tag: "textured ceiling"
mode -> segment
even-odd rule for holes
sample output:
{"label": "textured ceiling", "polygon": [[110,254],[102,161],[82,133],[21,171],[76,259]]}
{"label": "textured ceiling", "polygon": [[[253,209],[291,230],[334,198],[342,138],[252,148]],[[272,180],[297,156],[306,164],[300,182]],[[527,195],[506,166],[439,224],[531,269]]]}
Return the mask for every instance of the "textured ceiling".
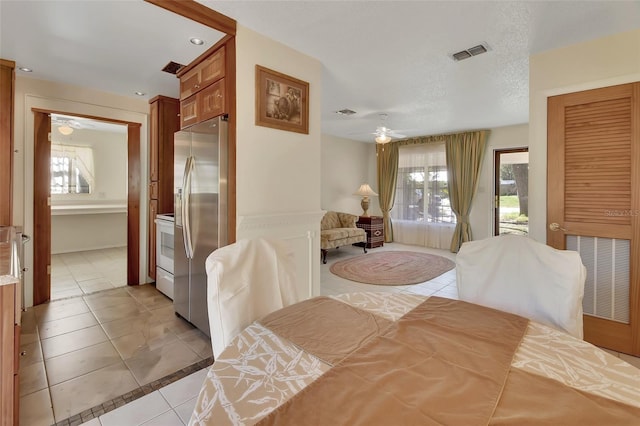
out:
{"label": "textured ceiling", "polygon": [[[199,1],[235,19],[242,25],[318,59],[323,64],[322,129],[325,133],[353,139],[373,141],[371,133],[380,124],[379,113],[388,113],[385,125],[408,136],[433,134],[468,129],[501,126],[528,122],[528,59],[531,54],[640,27],[640,1],[492,1],[488,2],[434,1]],[[18,66],[34,67],[33,77],[65,82],[130,96],[136,90],[144,91],[149,97],[158,94],[177,96],[178,85],[174,76],[158,71],[170,60],[187,63],[220,38],[221,34],[141,1],[0,1],[0,57],[17,60]],[[451,60],[449,54],[485,42],[492,48],[488,53],[459,62]],[[187,40],[195,35],[209,41],[204,47],[191,46]],[[345,108],[353,109],[358,113],[347,118],[333,112]]]}

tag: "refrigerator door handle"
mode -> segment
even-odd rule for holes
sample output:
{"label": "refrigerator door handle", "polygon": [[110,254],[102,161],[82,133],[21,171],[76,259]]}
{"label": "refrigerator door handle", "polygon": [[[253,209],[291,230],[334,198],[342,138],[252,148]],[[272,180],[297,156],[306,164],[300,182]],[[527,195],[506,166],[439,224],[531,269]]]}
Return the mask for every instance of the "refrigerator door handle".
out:
{"label": "refrigerator door handle", "polygon": [[190,212],[191,178],[194,160],[191,155],[187,160],[185,168],[185,174],[183,178],[183,191],[182,214],[184,226],[183,227],[183,234],[186,254],[188,259],[193,259],[193,252],[191,228]]}

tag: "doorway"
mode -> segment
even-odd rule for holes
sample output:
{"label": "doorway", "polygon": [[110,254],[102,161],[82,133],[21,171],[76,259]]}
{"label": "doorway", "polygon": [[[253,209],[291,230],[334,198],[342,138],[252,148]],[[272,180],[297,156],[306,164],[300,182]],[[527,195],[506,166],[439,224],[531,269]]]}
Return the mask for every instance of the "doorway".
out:
{"label": "doorway", "polygon": [[528,235],[528,173],[529,157],[528,148],[513,148],[494,151],[494,192],[495,196],[494,211],[494,235],[514,234],[519,235]]}
{"label": "doorway", "polygon": [[[102,123],[125,127],[126,141],[127,183],[125,209],[126,221],[126,285],[139,285],[139,267],[140,227],[139,223],[140,211],[140,183],[141,179],[140,160],[140,124],[91,116],[86,116],[55,111],[46,111],[33,109],[34,115],[34,252],[34,281],[33,304],[38,305],[51,299],[51,279],[52,269],[51,265],[52,243],[51,239],[52,225],[51,215],[52,199],[52,182],[51,171],[52,145],[50,141],[52,127],[58,128],[56,124],[52,125],[52,116],[54,121],[61,117],[70,116],[76,119],[87,119]],[[94,232],[104,232],[109,230],[94,228]],[[76,176],[76,182],[86,180],[86,176],[81,179]],[[85,181],[80,186],[87,186]]]}
{"label": "doorway", "polygon": [[69,115],[51,114],[51,149],[50,162],[51,178],[50,182],[51,206],[51,301],[126,286],[127,238],[127,125],[118,124]]}
{"label": "doorway", "polygon": [[587,271],[583,301],[584,321],[584,339],[596,345],[636,356],[640,355],[640,121],[640,82],[632,83],[549,97],[547,115],[548,130],[547,151],[547,244],[558,249],[569,249],[579,252]]}

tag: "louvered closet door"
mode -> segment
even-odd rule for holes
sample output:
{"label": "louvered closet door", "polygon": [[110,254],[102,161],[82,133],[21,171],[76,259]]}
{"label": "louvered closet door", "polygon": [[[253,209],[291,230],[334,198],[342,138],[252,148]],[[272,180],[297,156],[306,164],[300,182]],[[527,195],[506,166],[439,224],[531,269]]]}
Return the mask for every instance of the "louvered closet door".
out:
{"label": "louvered closet door", "polygon": [[631,354],[640,355],[640,103],[640,82],[552,97],[548,99],[547,243],[555,248],[578,250],[587,269],[587,277],[583,307],[585,340],[600,346]]}

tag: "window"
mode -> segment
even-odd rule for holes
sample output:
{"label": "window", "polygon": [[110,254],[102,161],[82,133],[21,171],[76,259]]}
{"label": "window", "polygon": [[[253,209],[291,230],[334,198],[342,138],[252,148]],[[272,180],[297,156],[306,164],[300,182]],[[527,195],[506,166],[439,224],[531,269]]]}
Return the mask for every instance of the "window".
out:
{"label": "window", "polygon": [[392,219],[401,220],[440,223],[455,223],[455,215],[450,207],[447,177],[445,148],[444,143],[429,144],[401,147],[399,154],[399,162],[395,201],[391,214]]}
{"label": "window", "polygon": [[91,147],[54,144],[51,145],[51,194],[91,194],[94,183],[94,174],[93,151]]}

